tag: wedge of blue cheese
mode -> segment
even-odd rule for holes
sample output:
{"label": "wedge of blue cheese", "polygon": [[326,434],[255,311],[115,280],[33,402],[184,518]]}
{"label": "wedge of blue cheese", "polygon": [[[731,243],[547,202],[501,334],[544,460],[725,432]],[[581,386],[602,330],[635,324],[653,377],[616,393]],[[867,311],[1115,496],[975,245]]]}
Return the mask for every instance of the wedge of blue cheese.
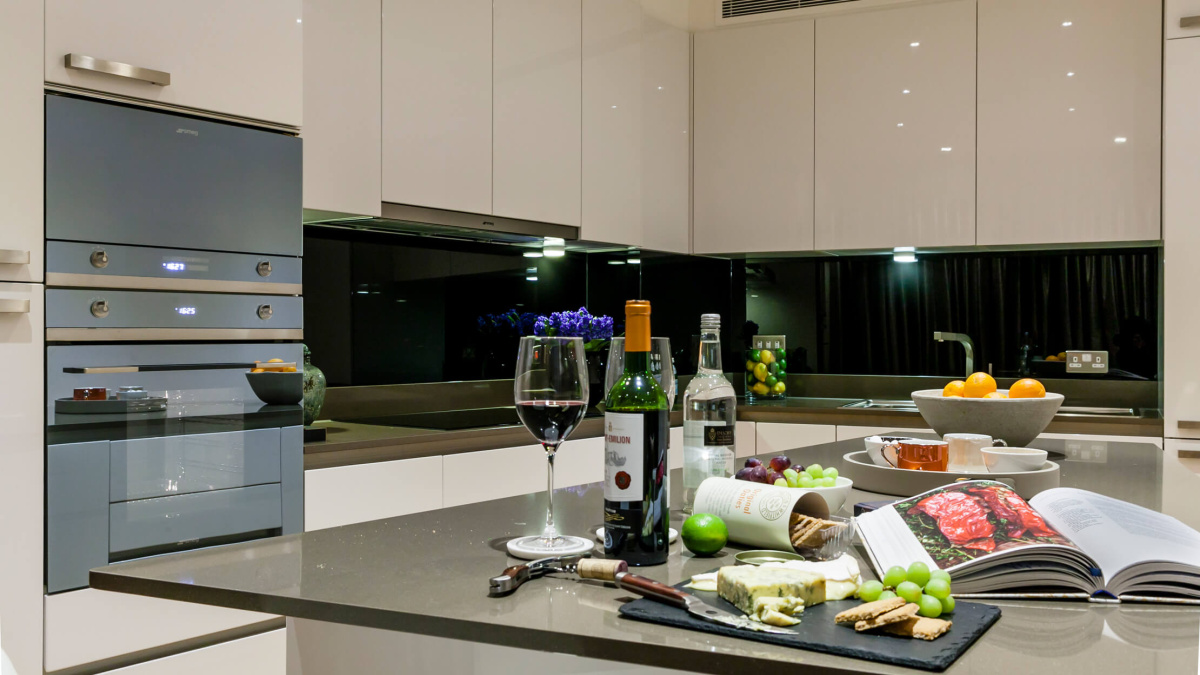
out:
{"label": "wedge of blue cheese", "polygon": [[717,591],[720,596],[748,615],[755,617],[764,605],[757,600],[764,598],[795,598],[801,606],[810,606],[826,602],[826,579],[822,574],[792,569],[772,567],[746,566],[724,566],[718,570]]}

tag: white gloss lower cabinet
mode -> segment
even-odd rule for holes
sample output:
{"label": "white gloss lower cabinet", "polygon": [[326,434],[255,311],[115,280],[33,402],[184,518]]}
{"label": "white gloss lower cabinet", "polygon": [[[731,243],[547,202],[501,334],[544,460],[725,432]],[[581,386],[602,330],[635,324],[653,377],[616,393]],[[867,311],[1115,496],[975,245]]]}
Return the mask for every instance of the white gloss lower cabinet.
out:
{"label": "white gloss lower cabinet", "polygon": [[1191,506],[1195,497],[1200,488],[1200,442],[1167,438],[1165,442],[1162,472],[1162,511],[1172,513],[1190,527],[1200,530],[1200,513]]}
{"label": "white gloss lower cabinet", "polygon": [[382,189],[383,201],[484,214],[492,214],[492,178],[493,6],[491,0],[383,0],[382,57]]}
{"label": "white gloss lower cabinet", "polygon": [[815,247],[819,250],[872,249],[911,246],[923,247],[971,245],[975,243],[975,61],[976,15],[975,0],[956,1],[823,18],[816,21],[816,150]]}
{"label": "white gloss lower cabinet", "polygon": [[1161,238],[1160,213],[1162,62],[1161,3],[1156,0],[978,0],[978,245],[999,245],[1157,240]]}
{"label": "white gloss lower cabinet", "polygon": [[813,250],[814,56],[814,24],[810,21],[794,21],[703,32],[694,35],[693,248],[695,254]]}
{"label": "white gloss lower cabinet", "polygon": [[161,658],[114,670],[104,671],[105,675],[211,675],[216,672],[225,675],[287,675],[287,641],[285,628],[279,629]]}
{"label": "white gloss lower cabinet", "polygon": [[547,486],[547,462],[543,448],[539,444],[448,455],[443,457],[443,507],[450,507],[545,491]]}
{"label": "white gloss lower cabinet", "polygon": [[674,252],[688,252],[690,247],[689,229],[691,40],[689,32],[655,15],[639,0],[583,0],[582,235],[585,239]]}
{"label": "white gloss lower cabinet", "polygon": [[1200,333],[1200,315],[1195,310],[1195,299],[1200,293],[1200,282],[1192,267],[1200,256],[1200,156],[1200,58],[1200,40],[1168,40],[1165,46],[1164,91],[1163,185],[1164,292],[1163,311],[1163,372],[1164,436],[1181,438],[1200,438],[1200,355],[1196,351],[1195,336]]}
{"label": "white gloss lower cabinet", "polygon": [[325,528],[438,509],[443,506],[442,482],[443,462],[441,456],[427,457],[309,470],[305,472],[305,530],[311,531]]}
{"label": "white gloss lower cabinet", "polygon": [[492,3],[493,21],[492,86],[492,141],[493,215],[578,226],[580,222],[581,196],[581,3],[577,0],[496,0]]}
{"label": "white gloss lower cabinet", "polygon": [[212,636],[278,618],[274,615],[90,589],[44,596],[44,667],[47,672],[84,665],[141,651]]}
{"label": "white gloss lower cabinet", "polygon": [[362,215],[380,216],[382,198],[381,135],[381,0],[304,0],[304,52],[303,205],[305,209]]}
{"label": "white gloss lower cabinet", "polygon": [[1200,36],[1200,0],[1165,0],[1165,8],[1164,15],[1165,21],[1164,32],[1167,39],[1195,37]]}
{"label": "white gloss lower cabinet", "polygon": [[42,617],[44,576],[43,549],[44,458],[45,404],[39,394],[44,377],[44,288],[35,284],[0,283],[0,363],[4,364],[4,377],[11,385],[0,388],[0,490],[0,545],[3,551],[0,579],[0,659],[6,661],[2,671],[7,675],[9,662],[16,674],[42,673]]}
{"label": "white gloss lower cabinet", "polygon": [[[756,438],[756,455],[787,453],[809,446],[835,442],[837,438],[835,425],[768,423],[759,422],[755,424]],[[803,453],[801,452],[789,457],[794,461],[803,463]]]}
{"label": "white gloss lower cabinet", "polygon": [[[737,421],[735,424],[735,457],[740,458],[753,456],[757,454],[756,422],[746,421]],[[735,465],[735,469],[740,467]]]}
{"label": "white gloss lower cabinet", "polygon": [[43,0],[5,0],[0,18],[0,99],[3,103],[4,120],[0,130],[0,199],[0,213],[5,213],[5,223],[0,229],[0,281],[39,282],[43,279],[44,218],[43,213],[43,126],[44,110],[43,75],[40,57],[43,51]]}
{"label": "white gloss lower cabinet", "polygon": [[[170,2],[155,0],[122,0],[118,2],[96,2],[92,0],[47,0],[45,7],[45,78],[48,82],[297,127],[302,124],[302,0],[178,0]],[[165,86],[141,79],[65,67],[65,58],[69,53],[169,73],[171,81]]]}

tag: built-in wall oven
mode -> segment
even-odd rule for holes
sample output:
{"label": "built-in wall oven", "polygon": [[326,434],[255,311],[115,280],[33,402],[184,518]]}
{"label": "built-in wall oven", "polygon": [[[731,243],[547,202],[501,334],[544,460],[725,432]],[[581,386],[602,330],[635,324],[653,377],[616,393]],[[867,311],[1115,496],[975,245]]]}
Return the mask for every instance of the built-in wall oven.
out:
{"label": "built-in wall oven", "polygon": [[[256,398],[244,374],[256,360],[302,363],[301,206],[301,141],[292,135],[52,93],[46,97],[46,530],[46,589],[49,594],[88,586],[88,569],[123,560],[303,530],[302,412],[300,405],[269,405]],[[101,408],[74,399],[76,389],[107,390]]]}

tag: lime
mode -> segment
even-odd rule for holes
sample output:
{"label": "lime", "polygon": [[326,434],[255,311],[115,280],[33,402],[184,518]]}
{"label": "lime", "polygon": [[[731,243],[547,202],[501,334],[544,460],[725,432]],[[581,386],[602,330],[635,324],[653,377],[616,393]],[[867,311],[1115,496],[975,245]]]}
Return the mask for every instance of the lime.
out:
{"label": "lime", "polygon": [[748,353],[749,360],[756,362],[760,361],[760,350],[750,350]]}
{"label": "lime", "polygon": [[768,377],[762,382],[768,387],[774,387],[778,381],[776,377],[772,375],[768,375]]}
{"label": "lime", "polygon": [[721,551],[728,539],[728,531],[724,522],[717,516],[704,513],[698,513],[691,516],[683,523],[680,533],[681,540],[687,549],[698,556],[711,556]]}

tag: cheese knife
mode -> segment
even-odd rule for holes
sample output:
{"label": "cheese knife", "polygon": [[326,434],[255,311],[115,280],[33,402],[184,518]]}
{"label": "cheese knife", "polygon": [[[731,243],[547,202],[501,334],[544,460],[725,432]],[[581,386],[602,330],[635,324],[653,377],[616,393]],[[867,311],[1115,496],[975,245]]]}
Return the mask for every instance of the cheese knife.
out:
{"label": "cheese knife", "polygon": [[796,635],[792,631],[768,626],[751,620],[747,617],[733,614],[709,605],[697,597],[679,590],[673,587],[648,578],[626,572],[620,572],[615,575],[615,581],[619,587],[650,599],[685,610],[694,617],[736,628],[776,634]]}

